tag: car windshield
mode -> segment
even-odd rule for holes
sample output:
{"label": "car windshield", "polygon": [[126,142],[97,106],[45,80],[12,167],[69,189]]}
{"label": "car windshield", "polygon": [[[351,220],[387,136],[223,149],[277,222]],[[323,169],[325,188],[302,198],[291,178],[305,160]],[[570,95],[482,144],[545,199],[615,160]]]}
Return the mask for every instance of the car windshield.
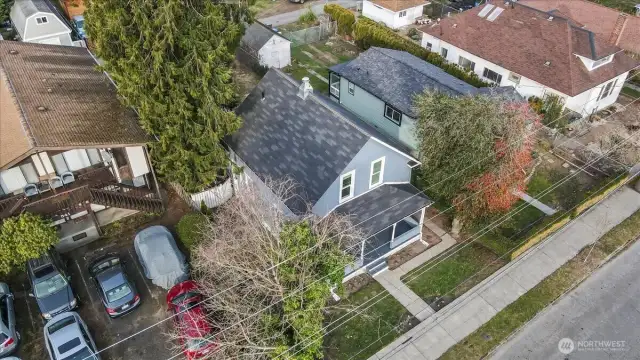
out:
{"label": "car windshield", "polygon": [[88,347],[86,347],[67,357],[62,358],[62,360],[97,360],[97,359],[94,354],[90,351]]}
{"label": "car windshield", "polygon": [[67,282],[62,275],[59,273],[45,280],[39,282],[35,284],[35,296],[39,298],[46,297],[61,290],[67,286]]}
{"label": "car windshield", "polygon": [[196,351],[204,348],[210,344],[211,340],[206,337],[200,337],[198,338],[188,338],[187,337],[185,346],[188,351]]}
{"label": "car windshield", "polygon": [[131,290],[127,283],[125,283],[118,286],[107,291],[106,292],[107,301],[110,302],[114,302],[123,298],[131,293]]}
{"label": "car windshield", "polygon": [[174,305],[180,305],[187,299],[194,297],[199,296],[199,294],[195,292],[186,292],[184,293],[179,295],[173,298],[171,301]]}

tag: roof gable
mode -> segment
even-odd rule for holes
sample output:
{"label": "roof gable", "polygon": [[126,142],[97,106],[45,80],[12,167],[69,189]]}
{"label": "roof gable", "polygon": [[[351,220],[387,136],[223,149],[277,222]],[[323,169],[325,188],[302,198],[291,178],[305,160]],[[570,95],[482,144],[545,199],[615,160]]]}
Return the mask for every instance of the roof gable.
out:
{"label": "roof gable", "polygon": [[258,21],[256,21],[246,28],[245,33],[242,39],[242,43],[247,46],[256,51],[260,50],[273,36],[277,36],[285,40],[290,41],[281,35],[266,26]]}

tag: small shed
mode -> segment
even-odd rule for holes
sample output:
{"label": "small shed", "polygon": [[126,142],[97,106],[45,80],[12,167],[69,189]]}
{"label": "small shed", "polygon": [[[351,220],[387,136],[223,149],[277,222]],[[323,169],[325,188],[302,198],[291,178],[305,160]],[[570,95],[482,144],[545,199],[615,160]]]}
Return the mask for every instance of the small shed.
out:
{"label": "small shed", "polygon": [[263,66],[268,67],[283,68],[291,64],[291,41],[287,39],[269,27],[257,21],[247,28],[241,42],[238,57],[240,61],[250,66],[255,65],[256,62]]}
{"label": "small shed", "polygon": [[14,2],[10,12],[10,18],[14,26],[20,37],[21,41],[57,45],[62,45],[73,46],[71,35],[71,30],[63,20],[58,16],[58,12],[45,0],[21,0]]}

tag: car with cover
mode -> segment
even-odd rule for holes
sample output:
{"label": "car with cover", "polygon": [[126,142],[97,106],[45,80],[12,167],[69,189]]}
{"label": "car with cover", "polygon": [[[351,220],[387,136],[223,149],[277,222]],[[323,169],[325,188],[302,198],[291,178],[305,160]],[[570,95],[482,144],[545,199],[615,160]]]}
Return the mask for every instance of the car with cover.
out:
{"label": "car with cover", "polygon": [[168,290],[173,286],[188,279],[188,272],[189,268],[184,255],[178,248],[173,236],[167,228],[163,226],[152,226],[141,231],[135,236],[134,243],[134,247],[139,260],[143,268],[146,277],[154,284]]}

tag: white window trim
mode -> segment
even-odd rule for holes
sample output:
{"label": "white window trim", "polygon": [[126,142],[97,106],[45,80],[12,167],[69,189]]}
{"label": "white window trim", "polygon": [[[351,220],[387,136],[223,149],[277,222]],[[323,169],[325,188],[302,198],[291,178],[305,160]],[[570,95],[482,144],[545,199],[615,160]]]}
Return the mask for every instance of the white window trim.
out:
{"label": "white window trim", "polygon": [[[353,170],[341,175],[339,179],[339,203],[341,203],[352,198],[353,198],[354,194],[355,180],[355,170]],[[351,184],[349,188],[349,195],[343,198],[342,196],[343,184],[343,179],[349,176],[351,176]]]}
{"label": "white window trim", "polygon": [[405,17],[407,16],[407,12],[408,11],[404,10],[399,12],[399,16],[400,18]]}
{"label": "white window trim", "polygon": [[350,81],[348,81],[348,92],[350,95],[354,95],[355,93],[355,84]]}
{"label": "white window trim", "polygon": [[[342,77],[337,74],[332,72],[329,77],[330,93],[334,96],[339,98],[340,96],[340,86],[342,78]],[[338,81],[334,83],[333,81],[332,83],[332,79],[334,76],[338,78]]]}
{"label": "white window trim", "polygon": [[[394,107],[386,103],[385,104],[384,113],[384,117],[389,120],[393,123],[398,126],[401,126],[402,122],[402,112],[397,109]],[[393,112],[399,113],[401,115],[397,123],[396,120],[393,119]],[[393,111],[391,117],[387,116],[387,108],[389,108]]]}
{"label": "white window trim", "polygon": [[[49,23],[48,18],[47,16],[38,16],[34,19],[36,20],[36,24],[39,25],[47,24]],[[38,19],[40,19],[43,18],[45,19],[45,21],[38,23]]]}
{"label": "white window trim", "polygon": [[[604,58],[596,60],[593,61],[593,66],[592,64],[591,70],[593,70],[610,63],[613,60],[614,54],[613,54]],[[601,61],[604,60],[602,63],[598,64],[596,63],[599,61]]]}
{"label": "white window trim", "polygon": [[[519,84],[521,80],[521,75],[514,73],[515,72],[510,72],[508,76],[508,80],[517,84]],[[515,80],[516,79],[518,80]]]}
{"label": "white window trim", "polygon": [[[385,157],[381,157],[381,158],[375,160],[371,162],[370,171],[370,179],[369,188],[377,187],[383,183],[384,171],[385,161]],[[379,163],[377,162],[381,162],[381,166],[379,180],[377,183],[372,183],[373,179],[374,171],[374,164]]]}

